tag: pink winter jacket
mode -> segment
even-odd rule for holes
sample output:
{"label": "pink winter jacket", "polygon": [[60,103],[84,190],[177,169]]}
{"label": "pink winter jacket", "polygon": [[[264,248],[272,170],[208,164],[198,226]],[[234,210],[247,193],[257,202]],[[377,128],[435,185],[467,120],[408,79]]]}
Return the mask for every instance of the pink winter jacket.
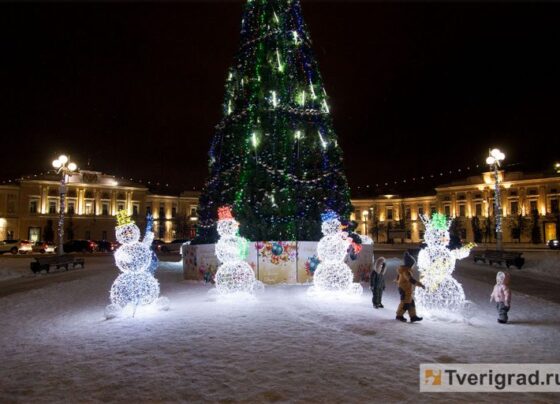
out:
{"label": "pink winter jacket", "polygon": [[511,295],[509,287],[509,274],[504,274],[502,271],[497,274],[496,284],[490,297],[490,301],[494,301],[498,303],[502,302],[509,307],[511,302]]}

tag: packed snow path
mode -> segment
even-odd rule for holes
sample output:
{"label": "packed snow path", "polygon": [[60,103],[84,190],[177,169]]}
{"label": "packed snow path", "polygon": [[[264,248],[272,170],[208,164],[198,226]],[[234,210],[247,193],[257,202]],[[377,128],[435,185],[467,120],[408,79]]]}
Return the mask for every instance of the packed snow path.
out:
{"label": "packed snow path", "polygon": [[0,402],[29,401],[193,401],[210,400],[347,402],[428,401],[452,399],[465,402],[485,402],[539,399],[552,402],[558,395],[482,394],[428,395],[418,393],[418,365],[425,362],[507,362],[560,363],[560,351],[555,348],[560,337],[560,312],[557,304],[514,292],[509,325],[497,325],[495,307],[487,301],[493,285],[461,275],[478,269],[470,265],[456,275],[464,285],[467,298],[476,302],[478,311],[472,319],[427,319],[419,324],[404,324],[394,320],[397,296],[393,281],[396,260],[389,260],[388,287],[383,299],[385,309],[373,310],[369,292],[353,303],[316,301],[306,297],[305,286],[269,286],[252,302],[223,302],[207,292],[212,286],[183,281],[180,264],[162,263],[157,275],[163,292],[171,301],[171,311],[139,314],[136,318],[119,318],[107,321],[103,316],[110,286],[118,274],[111,257],[91,261],[87,270],[99,272],[73,281],[59,282],[0,298],[0,358]]}

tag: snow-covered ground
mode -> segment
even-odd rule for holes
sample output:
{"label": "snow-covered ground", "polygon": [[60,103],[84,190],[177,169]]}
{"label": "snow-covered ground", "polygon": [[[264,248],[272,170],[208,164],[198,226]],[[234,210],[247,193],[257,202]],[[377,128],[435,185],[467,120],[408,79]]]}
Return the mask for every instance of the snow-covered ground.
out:
{"label": "snow-covered ground", "polygon": [[560,250],[548,250],[550,251],[534,252],[527,252],[523,254],[526,260],[525,264],[522,269],[524,271],[532,272],[549,276],[556,278],[560,278]]}
{"label": "snow-covered ground", "polygon": [[[559,304],[514,292],[509,325],[497,325],[495,307],[487,301],[493,285],[468,276],[481,268],[470,263],[463,269],[461,278],[467,297],[476,303],[475,316],[469,320],[458,318],[426,318],[419,324],[401,323],[394,320],[398,298],[393,280],[397,259],[390,259],[384,310],[373,310],[368,290],[357,302],[330,302],[310,300],[306,295],[306,286],[269,286],[252,302],[222,302],[209,292],[212,286],[182,280],[181,263],[163,262],[157,274],[163,294],[172,302],[168,312],[139,313],[136,318],[127,317],[105,320],[103,316],[110,286],[118,274],[111,257],[89,258],[80,279],[63,282],[57,281],[73,273],[45,275],[42,286],[0,298],[0,402],[155,401],[285,401],[330,402],[459,401],[463,402],[528,401],[555,402],[559,396],[550,394],[420,394],[418,384],[419,364],[427,362],[450,363],[502,362],[559,363],[560,315]],[[44,279],[54,279],[49,285]]]}
{"label": "snow-covered ground", "polygon": [[33,274],[30,268],[30,264],[33,260],[32,258],[10,257],[4,257],[0,256],[0,281],[16,278],[27,276],[32,276]]}

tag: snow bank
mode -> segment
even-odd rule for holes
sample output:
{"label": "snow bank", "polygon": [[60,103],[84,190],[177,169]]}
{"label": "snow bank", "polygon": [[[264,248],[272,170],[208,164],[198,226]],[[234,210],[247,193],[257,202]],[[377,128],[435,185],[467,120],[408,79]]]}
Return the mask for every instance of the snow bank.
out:
{"label": "snow bank", "polygon": [[541,252],[528,252],[523,254],[526,260],[525,264],[522,269],[524,271],[545,275],[560,279],[560,251],[545,251]]}
{"label": "snow bank", "polygon": [[32,261],[32,259],[26,258],[8,258],[0,256],[0,281],[16,278],[27,276],[33,276],[33,273],[30,268],[30,264]]}

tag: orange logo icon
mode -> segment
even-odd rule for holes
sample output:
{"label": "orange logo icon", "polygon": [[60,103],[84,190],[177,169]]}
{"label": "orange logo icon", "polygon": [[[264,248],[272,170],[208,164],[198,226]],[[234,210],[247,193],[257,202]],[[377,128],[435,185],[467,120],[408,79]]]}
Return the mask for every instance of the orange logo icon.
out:
{"label": "orange logo icon", "polygon": [[435,371],[431,369],[426,369],[425,371],[424,384],[439,385],[441,385],[442,377],[442,372],[441,370]]}

